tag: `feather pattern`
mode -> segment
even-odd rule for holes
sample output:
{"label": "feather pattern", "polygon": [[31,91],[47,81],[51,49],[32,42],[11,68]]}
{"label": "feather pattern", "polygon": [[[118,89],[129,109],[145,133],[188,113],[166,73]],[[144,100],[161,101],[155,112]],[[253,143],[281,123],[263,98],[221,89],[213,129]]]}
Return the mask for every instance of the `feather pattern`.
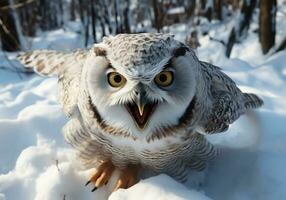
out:
{"label": "feather pattern", "polygon": [[201,62],[205,76],[208,81],[210,85],[210,95],[213,100],[213,104],[212,109],[210,113],[207,117],[204,127],[205,132],[210,134],[214,133],[218,133],[226,131],[229,127],[229,125],[239,118],[239,116],[245,113],[247,109],[257,108],[263,105],[263,101],[259,97],[254,94],[242,93],[233,80],[232,80],[224,73],[223,73],[219,67],[209,64],[210,63]]}
{"label": "feather pattern", "polygon": [[82,67],[87,55],[87,51],[82,50],[78,50],[71,52],[61,52],[50,50],[37,50],[32,52],[28,52],[21,54],[17,57],[19,61],[23,64],[26,70],[32,70],[41,75],[46,76],[57,76],[59,85],[59,98],[62,105],[66,114],[70,116],[73,111],[74,107],[77,103],[77,99],[81,74]]}

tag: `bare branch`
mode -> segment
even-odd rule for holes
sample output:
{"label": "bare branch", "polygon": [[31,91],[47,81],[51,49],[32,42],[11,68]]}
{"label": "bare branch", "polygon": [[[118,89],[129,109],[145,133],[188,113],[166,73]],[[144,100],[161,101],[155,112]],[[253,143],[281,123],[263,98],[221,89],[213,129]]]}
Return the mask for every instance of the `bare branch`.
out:
{"label": "bare branch", "polygon": [[26,5],[34,2],[38,0],[28,0],[25,2],[12,5],[14,6],[9,5],[1,7],[0,6],[0,10],[4,11],[5,10],[13,9],[17,9],[21,7],[26,6]]}

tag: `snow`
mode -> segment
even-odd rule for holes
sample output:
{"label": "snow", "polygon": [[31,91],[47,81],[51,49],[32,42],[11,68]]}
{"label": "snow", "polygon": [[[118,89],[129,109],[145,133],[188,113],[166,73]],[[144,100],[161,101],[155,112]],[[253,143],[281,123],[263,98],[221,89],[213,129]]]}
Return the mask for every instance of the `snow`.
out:
{"label": "snow", "polygon": [[183,14],[185,12],[185,8],[182,6],[180,7],[170,8],[167,12],[167,14],[171,15],[178,14]]}
{"label": "snow", "polygon": [[127,190],[120,189],[120,190],[114,193],[110,196],[109,200],[131,200],[138,199],[138,197],[142,195],[140,199],[145,200],[155,199],[160,200],[189,200],[190,198],[193,200],[211,200],[203,194],[195,190],[186,188],[184,185],[178,183],[167,175],[161,175],[144,180]]}
{"label": "snow", "polygon": [[[263,98],[265,105],[261,108],[242,117],[225,133],[208,136],[210,141],[221,148],[221,155],[214,161],[210,165],[203,180],[190,173],[189,177],[191,181],[184,184],[179,183],[166,175],[151,176],[146,174],[139,183],[126,190],[121,189],[110,195],[109,200],[149,199],[180,200],[184,199],[201,200],[217,199],[224,200],[247,200],[258,199],[263,200],[286,199],[286,158],[286,132],[285,128],[286,116],[286,51],[271,55],[262,56],[257,39],[253,33],[249,33],[247,38],[240,43],[235,45],[230,60],[224,56],[224,48],[222,44],[209,39],[207,35],[199,38],[201,46],[196,50],[200,59],[211,62],[222,67],[229,76],[234,79],[241,89],[246,92],[254,92]],[[60,130],[67,120],[60,106],[57,102],[57,80],[53,78],[45,78],[34,75],[17,74],[8,70],[1,70],[0,75],[0,200],[29,199],[44,200],[64,199],[68,200],[87,199],[107,199],[112,190],[116,174],[108,184],[92,193],[92,186],[84,186],[93,170],[84,170],[76,158],[73,149],[65,143]],[[78,34],[69,30],[59,30],[41,33],[39,37],[31,40],[31,49],[48,48],[66,50],[81,47]],[[0,66],[21,67],[13,59],[15,55],[0,52]],[[183,41],[184,38],[185,25],[177,25],[168,29]],[[224,27],[215,31],[212,35],[224,34]],[[285,32],[278,31],[280,39]],[[284,21],[278,11],[277,18]],[[191,182],[201,182],[195,187]],[[5,56],[8,56],[12,61],[8,62]],[[285,23],[278,20],[278,24]]]}

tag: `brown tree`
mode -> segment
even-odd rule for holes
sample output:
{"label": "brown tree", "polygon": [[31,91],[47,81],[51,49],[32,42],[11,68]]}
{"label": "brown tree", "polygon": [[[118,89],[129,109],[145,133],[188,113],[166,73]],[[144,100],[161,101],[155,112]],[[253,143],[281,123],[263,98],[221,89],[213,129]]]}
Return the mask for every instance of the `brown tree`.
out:
{"label": "brown tree", "polygon": [[222,20],[222,0],[214,0],[214,18],[220,20]]}
{"label": "brown tree", "polygon": [[275,21],[276,15],[277,5],[277,1],[275,0],[260,0],[260,5],[259,24],[259,40],[261,44],[262,50],[262,51],[265,55],[269,50],[275,43],[276,25]]}

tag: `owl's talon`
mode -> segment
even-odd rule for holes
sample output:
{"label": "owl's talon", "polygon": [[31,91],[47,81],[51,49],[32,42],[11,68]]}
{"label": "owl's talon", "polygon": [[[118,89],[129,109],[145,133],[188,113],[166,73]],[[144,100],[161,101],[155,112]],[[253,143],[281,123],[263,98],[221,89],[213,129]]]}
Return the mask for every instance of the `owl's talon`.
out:
{"label": "owl's talon", "polygon": [[114,187],[113,192],[121,188],[126,189],[136,184],[137,182],[137,178],[139,170],[139,167],[137,166],[130,166],[123,170],[122,170],[120,175],[117,181],[115,188]]}
{"label": "owl's talon", "polygon": [[90,191],[93,192],[98,189],[97,188],[97,187],[95,187]]}
{"label": "owl's talon", "polygon": [[85,186],[86,186],[90,183],[92,182],[90,180],[86,182]]}
{"label": "owl's talon", "polygon": [[111,176],[115,168],[113,164],[109,161],[101,164],[96,170],[96,171],[90,179],[86,184],[86,187],[90,182],[94,183],[95,188],[93,188],[92,192],[93,192],[98,188],[106,184]]}

